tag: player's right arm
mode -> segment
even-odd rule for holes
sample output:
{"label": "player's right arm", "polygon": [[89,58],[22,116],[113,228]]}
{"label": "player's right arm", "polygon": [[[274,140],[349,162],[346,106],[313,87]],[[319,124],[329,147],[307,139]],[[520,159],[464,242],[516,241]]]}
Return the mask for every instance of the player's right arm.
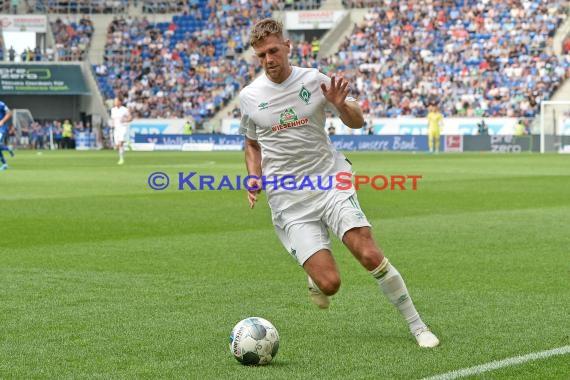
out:
{"label": "player's right arm", "polygon": [[248,175],[253,177],[247,180],[247,192],[249,207],[253,208],[257,200],[257,196],[261,191],[261,177],[262,173],[261,158],[261,148],[257,140],[258,139],[255,122],[249,117],[249,111],[255,104],[254,99],[247,87],[240,92],[240,109],[242,116],[240,122],[240,126],[239,130],[240,134],[244,136],[245,142],[245,162]]}
{"label": "player's right arm", "polygon": [[0,119],[0,127],[2,127],[12,116],[12,112],[4,103],[3,105],[5,113],[4,119],[3,117],[1,121]]}
{"label": "player's right arm", "polygon": [[248,200],[250,208],[254,207],[257,200],[257,196],[261,191],[261,177],[262,173],[261,164],[261,149],[257,140],[249,139],[246,135],[245,140],[245,159],[247,171],[249,176],[254,176],[257,178],[249,178],[247,182],[248,188]]}

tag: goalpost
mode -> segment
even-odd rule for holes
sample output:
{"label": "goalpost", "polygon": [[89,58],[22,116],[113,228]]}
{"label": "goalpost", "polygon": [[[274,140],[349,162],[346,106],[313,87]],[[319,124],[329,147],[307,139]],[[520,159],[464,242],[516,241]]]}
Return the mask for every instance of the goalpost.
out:
{"label": "goalpost", "polygon": [[565,152],[570,153],[570,100],[568,101],[542,101],[540,104],[540,122],[539,126],[540,132],[540,153],[551,152]]}

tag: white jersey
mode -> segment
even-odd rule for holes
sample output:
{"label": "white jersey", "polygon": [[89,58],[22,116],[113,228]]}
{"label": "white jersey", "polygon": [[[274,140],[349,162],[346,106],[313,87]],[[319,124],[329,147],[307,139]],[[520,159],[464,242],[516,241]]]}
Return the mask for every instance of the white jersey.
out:
{"label": "white jersey", "polygon": [[113,135],[114,143],[116,144],[128,141],[128,129],[127,125],[123,120],[124,118],[129,116],[129,111],[127,107],[123,106],[117,107],[116,106],[111,109],[111,121],[114,128]]}
{"label": "white jersey", "polygon": [[[282,210],[319,192],[318,181],[325,187],[329,184],[330,178],[336,184],[335,175],[340,172],[351,172],[351,167],[342,154],[336,151],[325,131],[325,107],[328,103],[322,92],[321,82],[330,87],[330,78],[315,69],[303,68],[293,66],[291,75],[283,82],[278,85],[262,75],[240,92],[240,106],[242,115],[240,133],[253,140],[257,140],[261,148],[262,164],[262,175],[270,179],[264,183],[269,203],[273,211]],[[298,185],[309,175],[315,191],[308,186],[304,186],[302,190],[292,190],[282,189],[281,180],[284,176],[295,176]],[[276,177],[279,181],[277,188],[270,181]],[[347,197],[353,193],[353,189],[346,191]]]}
{"label": "white jersey", "polygon": [[124,128],[126,129],[126,125],[123,121],[124,118],[129,116],[129,111],[127,107],[123,106],[117,107],[116,106],[111,109],[111,115],[112,125],[115,129],[115,130]]}

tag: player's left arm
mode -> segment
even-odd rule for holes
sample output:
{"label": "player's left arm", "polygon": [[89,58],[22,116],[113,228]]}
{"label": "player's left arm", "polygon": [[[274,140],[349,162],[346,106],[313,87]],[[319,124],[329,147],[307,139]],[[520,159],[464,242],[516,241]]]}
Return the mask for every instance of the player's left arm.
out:
{"label": "player's left arm", "polygon": [[351,98],[346,100],[340,108],[336,107],[339,112],[339,116],[343,123],[349,127],[353,129],[358,129],[362,128],[364,124],[364,120],[362,111],[358,103],[355,99]]}
{"label": "player's left arm", "polygon": [[350,90],[348,81],[341,77],[337,78],[332,75],[330,83],[330,87],[327,88],[325,83],[321,83],[321,88],[325,97],[337,110],[340,118],[344,124],[353,129],[360,129],[364,124],[364,120],[362,111],[357,101],[353,98],[348,97],[348,96]]}
{"label": "player's left arm", "polygon": [[248,190],[248,197],[249,207],[253,209],[257,200],[257,196],[261,191],[261,180],[262,176],[261,157],[261,148],[257,140],[250,139],[245,135],[245,160],[247,172],[250,177],[247,182]]}

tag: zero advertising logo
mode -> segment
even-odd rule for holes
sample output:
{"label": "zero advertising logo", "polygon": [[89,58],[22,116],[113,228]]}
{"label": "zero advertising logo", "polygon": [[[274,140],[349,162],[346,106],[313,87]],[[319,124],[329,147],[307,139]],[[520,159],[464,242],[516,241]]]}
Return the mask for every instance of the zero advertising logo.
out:
{"label": "zero advertising logo", "polygon": [[51,70],[48,68],[0,68],[0,79],[21,80],[47,80],[51,78]]}
{"label": "zero advertising logo", "polygon": [[[323,176],[297,176],[293,175],[273,176],[263,176],[259,177],[254,175],[240,176],[241,175],[231,176],[226,175],[218,176],[198,174],[197,172],[177,172],[177,190],[181,191],[186,190],[259,190],[259,186],[250,186],[250,180],[261,181],[261,190],[276,190],[280,189],[288,191],[313,190],[330,190],[334,187],[339,190],[359,189],[364,186],[369,186],[376,190],[418,190],[418,180],[422,179],[422,175],[376,175],[372,176],[364,175],[354,175],[348,172],[340,172],[335,175]],[[152,172],[148,178],[148,185],[153,190],[164,190],[170,186],[170,177],[165,172]]]}

